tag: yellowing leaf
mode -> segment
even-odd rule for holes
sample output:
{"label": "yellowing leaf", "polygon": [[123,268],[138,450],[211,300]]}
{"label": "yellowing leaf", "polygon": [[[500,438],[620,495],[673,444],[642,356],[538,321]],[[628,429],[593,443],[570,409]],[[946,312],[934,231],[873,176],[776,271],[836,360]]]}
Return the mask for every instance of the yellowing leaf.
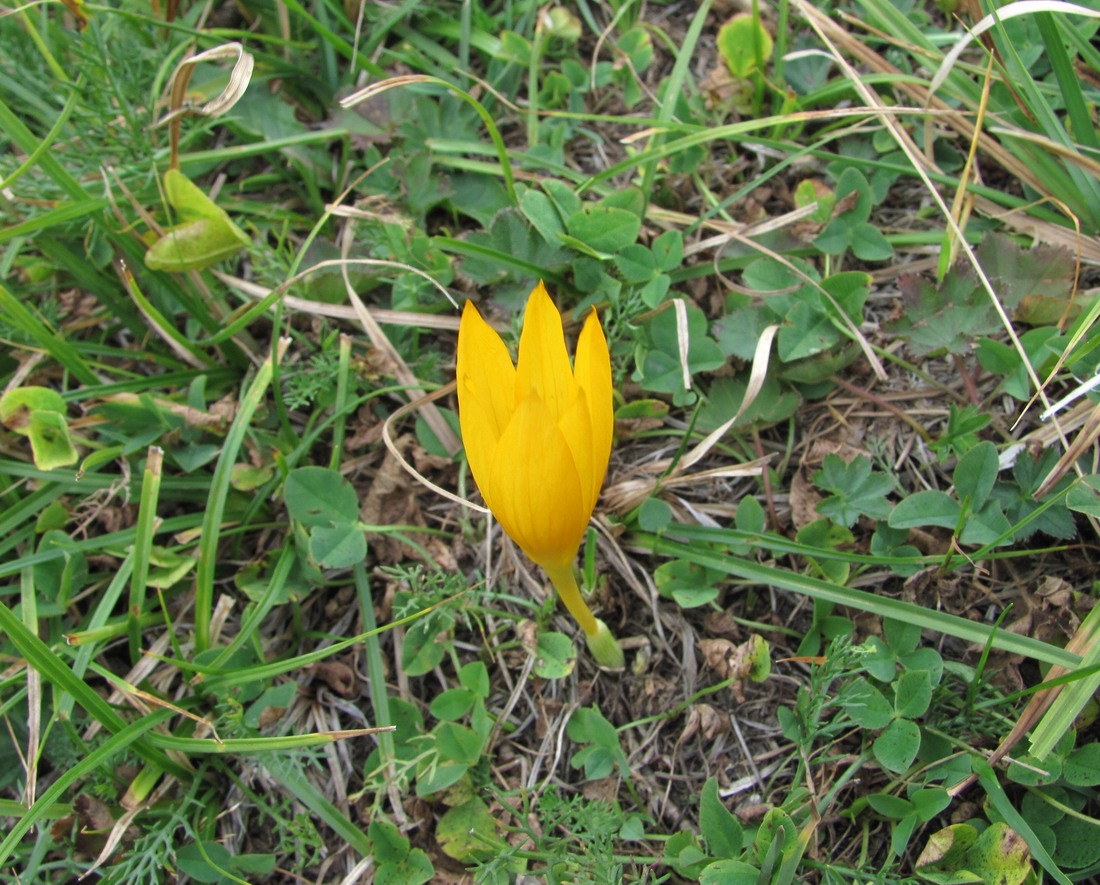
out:
{"label": "yellowing leaf", "polygon": [[746,79],[756,71],[758,57],[761,62],[767,62],[773,53],[773,41],[759,19],[747,13],[734,16],[720,28],[717,39],[717,46],[731,73],[735,78]]}
{"label": "yellowing leaf", "polygon": [[178,170],[170,168],[164,177],[165,194],[169,204],[176,212],[182,223],[168,229],[148,250],[145,257],[146,266],[154,270],[181,271],[202,269],[234,255],[250,243],[248,236],[229,218],[228,214]]}

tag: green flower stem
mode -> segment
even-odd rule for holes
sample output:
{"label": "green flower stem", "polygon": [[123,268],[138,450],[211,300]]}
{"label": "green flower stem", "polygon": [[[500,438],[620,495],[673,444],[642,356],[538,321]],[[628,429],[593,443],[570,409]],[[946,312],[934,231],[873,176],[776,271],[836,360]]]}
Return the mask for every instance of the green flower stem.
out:
{"label": "green flower stem", "polygon": [[548,575],[563,603],[585,633],[587,645],[594,658],[601,666],[616,669],[624,666],[624,655],[616,639],[604,622],[595,617],[583,598],[575,577],[572,564],[560,568],[546,569]]}
{"label": "green flower stem", "polygon": [[625,666],[624,654],[615,637],[605,623],[601,619],[596,619],[597,629],[595,633],[586,635],[586,643],[592,656],[601,667],[618,670]]}
{"label": "green flower stem", "polygon": [[585,633],[586,637],[590,637],[597,633],[599,629],[598,622],[585,602],[578,586],[571,564],[561,568],[546,569],[547,573],[559,596],[571,614]]}

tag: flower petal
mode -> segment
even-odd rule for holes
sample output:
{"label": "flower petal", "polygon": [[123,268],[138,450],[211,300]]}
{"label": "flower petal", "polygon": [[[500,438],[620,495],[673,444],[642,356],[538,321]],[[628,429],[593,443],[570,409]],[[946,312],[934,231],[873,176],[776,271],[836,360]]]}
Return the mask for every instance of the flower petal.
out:
{"label": "flower petal", "polygon": [[575,385],[566,347],[560,314],[540,281],[528,298],[520,341],[516,378],[515,399],[517,406],[533,392],[537,394],[552,416],[555,425],[574,397]]}
{"label": "flower petal", "polygon": [[587,318],[578,340],[575,361],[575,377],[578,387],[583,390],[591,418],[591,438],[593,473],[593,485],[596,497],[603,483],[611,450],[614,426],[614,416],[611,367],[607,343],[597,315],[594,309]]}
{"label": "flower petal", "polygon": [[535,563],[546,568],[559,568],[572,562],[585,532],[590,514],[585,508],[581,484],[570,448],[547,407],[535,392],[518,404],[516,410],[497,447],[490,483],[494,500],[493,511],[503,528]]}
{"label": "flower petal", "polygon": [[558,426],[570,449],[581,485],[583,508],[589,518],[598,497],[607,463],[606,457],[601,462],[596,458],[593,446],[593,430],[590,410],[585,391],[578,387],[577,394],[559,421]]}
{"label": "flower petal", "polygon": [[490,492],[487,488],[498,442],[510,420],[514,407],[515,369],[507,349],[499,335],[485,322],[471,302],[467,301],[463,311],[459,332],[456,370],[460,425],[464,445],[474,478],[490,506]]}
{"label": "flower petal", "polygon": [[470,470],[488,509],[495,511],[497,499],[492,486],[493,465],[496,461],[499,439],[492,431],[492,416],[484,409],[483,400],[469,392],[464,398],[460,393],[459,414],[463,444]]}

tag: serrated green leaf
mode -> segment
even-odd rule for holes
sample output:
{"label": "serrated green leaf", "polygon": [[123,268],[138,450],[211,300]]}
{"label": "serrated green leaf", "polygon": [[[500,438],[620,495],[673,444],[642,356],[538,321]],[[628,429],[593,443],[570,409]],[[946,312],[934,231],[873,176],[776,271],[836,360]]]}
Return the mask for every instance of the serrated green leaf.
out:
{"label": "serrated green leaf", "polygon": [[1021,321],[1030,322],[1035,318],[1029,315],[1043,299],[1053,299],[1056,316],[1049,324],[1054,325],[1064,312],[1073,295],[1076,270],[1074,258],[1070,250],[1064,248],[1039,244],[1032,248],[1026,248],[1012,238],[999,233],[992,233],[987,235],[976,251],[977,260],[990,280],[1001,302],[1009,312],[1017,312]]}
{"label": "serrated green leaf", "polygon": [[[770,425],[787,419],[795,412],[802,401],[802,397],[788,385],[782,385],[774,375],[768,375],[755,400],[741,415],[733,426],[740,428]],[[709,388],[707,400],[702,409],[696,424],[697,428],[702,431],[712,430],[725,423],[738,412],[744,399],[748,380],[747,373],[734,377],[718,377]]]}
{"label": "serrated green leaf", "polygon": [[452,243],[450,248],[463,254],[462,270],[480,283],[495,284],[512,279],[523,279],[528,287],[530,278],[556,271],[568,262],[568,254],[555,243],[548,243],[540,232],[514,207],[497,213],[487,231],[476,231]]}
{"label": "serrated green leaf", "polygon": [[886,331],[907,338],[909,348],[914,354],[925,355],[941,349],[954,354],[966,354],[973,340],[1000,330],[1000,324],[987,295],[966,268],[951,268],[940,284],[912,274],[901,274],[898,279],[903,311],[899,318],[884,325]]}
{"label": "serrated green leaf", "polygon": [[[640,370],[634,376],[646,390],[676,394],[685,392],[680,351],[680,339],[675,309],[665,309],[654,316],[644,329],[649,347],[644,352]],[[687,322],[687,344],[686,363],[689,376],[715,369],[725,363],[725,358],[715,342],[707,335],[707,321],[702,311],[693,304],[685,303]]]}
{"label": "serrated green leaf", "polygon": [[862,514],[877,520],[888,517],[892,508],[885,496],[894,490],[896,483],[888,474],[873,472],[870,459],[860,454],[847,464],[837,454],[829,453],[824,459],[822,468],[814,474],[813,481],[819,488],[834,493],[831,497],[824,499],[817,508],[820,514],[850,527],[854,525]]}

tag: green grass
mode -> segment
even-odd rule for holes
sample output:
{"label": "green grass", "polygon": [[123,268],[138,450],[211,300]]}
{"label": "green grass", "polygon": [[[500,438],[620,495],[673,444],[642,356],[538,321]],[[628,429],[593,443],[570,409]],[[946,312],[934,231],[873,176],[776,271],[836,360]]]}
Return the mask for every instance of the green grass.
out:
{"label": "green grass", "polygon": [[[60,4],[9,10],[0,21],[0,871],[23,882],[66,881],[92,868],[108,883],[153,881],[164,868],[197,882],[378,879],[415,884],[461,869],[475,882],[894,882],[1005,875],[1004,882],[1082,881],[1100,872],[1094,567],[1098,492],[1092,400],[1081,398],[1046,423],[1037,414],[1098,371],[1094,266],[1100,261],[1095,20],[1048,11],[991,22],[986,36],[945,65],[962,30],[931,5],[867,2],[756,7],[733,26],[736,78],[715,46],[723,20],[711,4],[448,2],[353,5],[297,2],[186,8],[171,22],[158,7],[85,6],[86,28]],[[540,574],[487,517],[461,449],[453,390],[457,308],[469,297],[515,347],[526,294],[545,279],[573,335],[592,307],[609,335],[618,422],[611,467],[580,564],[590,603],[627,649],[623,672],[599,672]],[[183,66],[192,54],[239,42],[254,66],[234,83],[233,55]]]}

